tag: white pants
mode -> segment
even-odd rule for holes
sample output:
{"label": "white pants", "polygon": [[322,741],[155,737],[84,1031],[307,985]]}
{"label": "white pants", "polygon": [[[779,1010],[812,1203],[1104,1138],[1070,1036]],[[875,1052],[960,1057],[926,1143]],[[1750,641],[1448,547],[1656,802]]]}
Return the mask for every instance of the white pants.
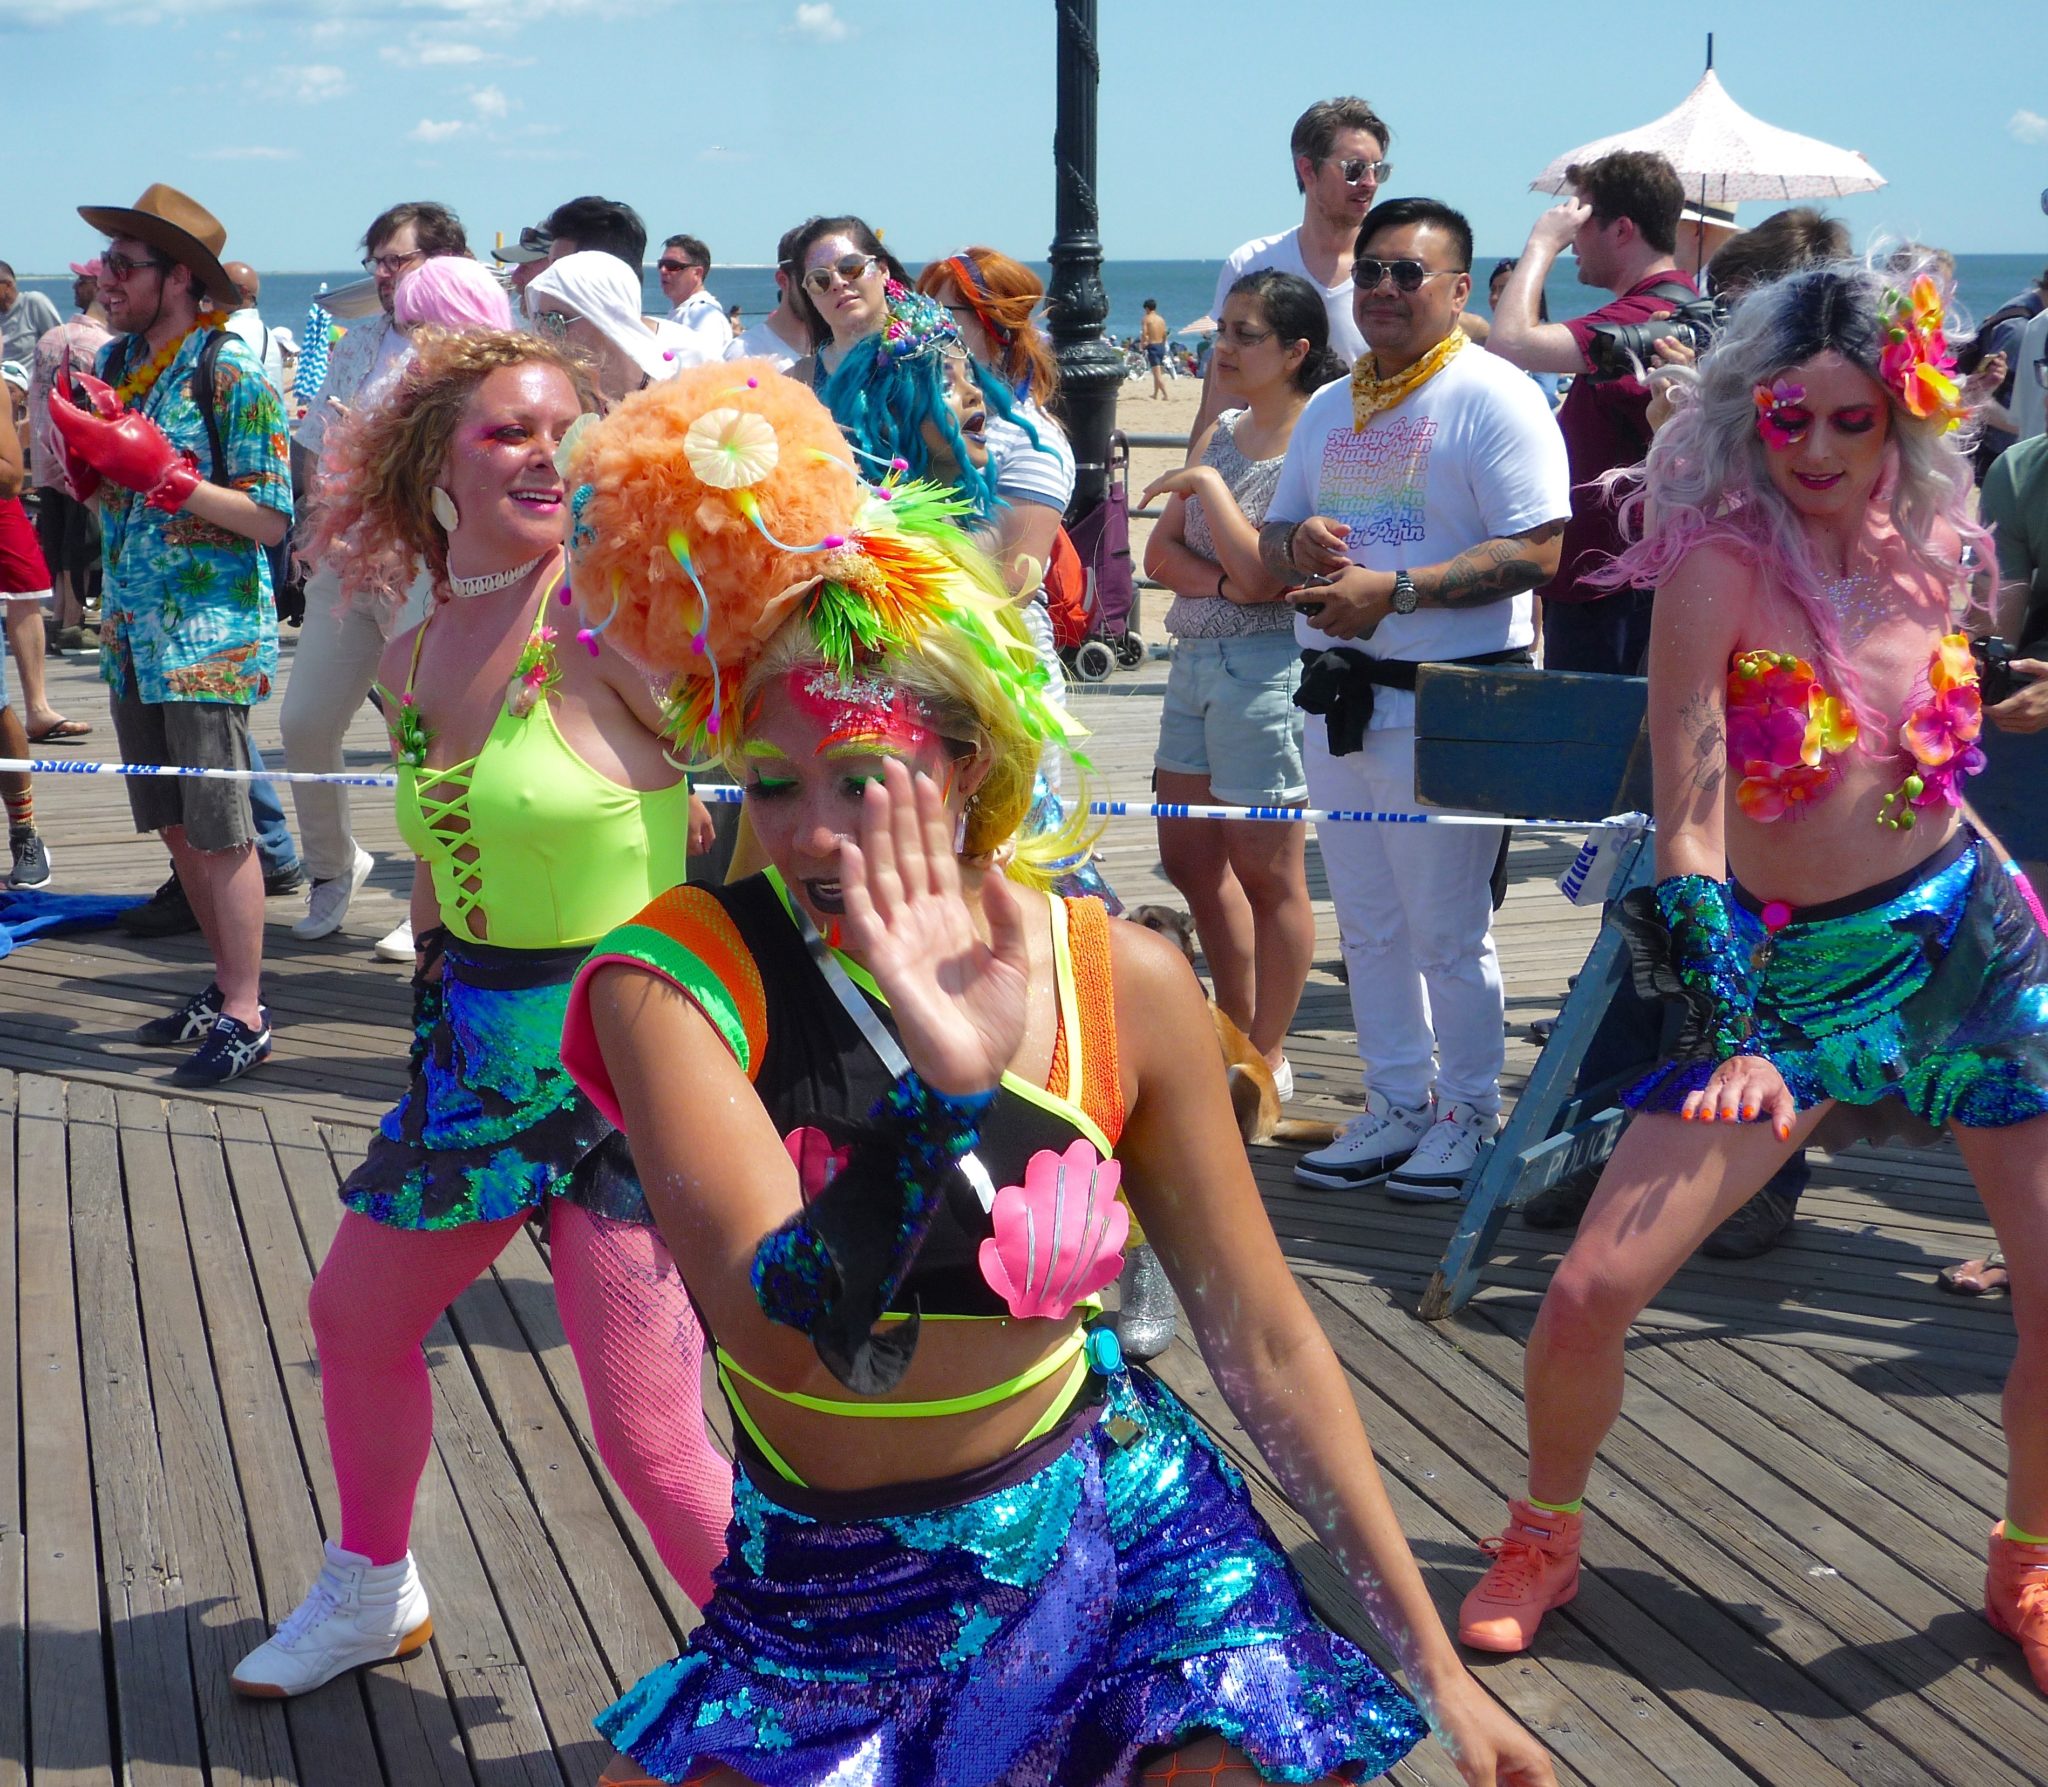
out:
{"label": "white pants", "polygon": [[[279,716],[287,769],[296,772],[337,772],[343,769],[343,741],[352,720],[370,692],[386,640],[375,619],[344,602],[336,573],[323,563],[308,577],[305,614]],[[303,865],[313,879],[331,879],[350,872],[356,847],[350,823],[348,789],[337,785],[292,784]],[[423,575],[411,589],[393,632],[412,625],[424,616],[432,586]]]}
{"label": "white pants", "polygon": [[[1319,823],[1317,839],[1339,925],[1364,1082],[1397,1105],[1420,1107],[1433,1086],[1440,1105],[1497,1113],[1504,1056],[1504,993],[1492,929],[1491,879],[1501,835],[1491,827]],[[1312,808],[1424,812],[1414,798],[1414,733],[1411,727],[1368,731],[1362,751],[1332,758],[1321,718],[1309,717],[1302,751]]]}

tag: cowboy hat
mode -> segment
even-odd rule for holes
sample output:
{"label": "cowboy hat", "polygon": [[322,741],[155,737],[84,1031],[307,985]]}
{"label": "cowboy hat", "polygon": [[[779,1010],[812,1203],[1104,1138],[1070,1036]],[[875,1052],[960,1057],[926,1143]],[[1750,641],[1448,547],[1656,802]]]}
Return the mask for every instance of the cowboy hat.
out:
{"label": "cowboy hat", "polygon": [[237,297],[219,257],[226,244],[226,230],[212,214],[187,195],[161,182],[151,184],[131,208],[82,206],[77,209],[86,222],[111,238],[125,236],[141,240],[190,270],[204,295],[231,304]]}

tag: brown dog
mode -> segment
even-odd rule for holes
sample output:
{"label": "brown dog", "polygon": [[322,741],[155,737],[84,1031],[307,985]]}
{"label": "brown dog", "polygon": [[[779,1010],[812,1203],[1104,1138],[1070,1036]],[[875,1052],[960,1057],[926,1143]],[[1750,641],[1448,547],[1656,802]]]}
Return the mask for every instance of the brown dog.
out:
{"label": "brown dog", "polygon": [[[1307,1148],[1323,1146],[1337,1137],[1337,1124],[1284,1117],[1271,1067],[1237,1024],[1212,998],[1207,1004],[1224,1063],[1237,1124],[1246,1143],[1275,1143]],[[1159,904],[1142,904],[1126,909],[1125,918],[1164,936],[1177,945],[1193,967],[1196,956],[1196,933],[1190,914]]]}

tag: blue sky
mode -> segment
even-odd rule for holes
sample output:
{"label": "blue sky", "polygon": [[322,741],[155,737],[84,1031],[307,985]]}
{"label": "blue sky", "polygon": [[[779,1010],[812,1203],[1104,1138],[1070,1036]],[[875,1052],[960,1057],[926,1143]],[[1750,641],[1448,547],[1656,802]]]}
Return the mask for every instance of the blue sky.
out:
{"label": "blue sky", "polygon": [[[0,253],[25,273],[51,271],[95,246],[73,205],[129,202],[154,178],[185,188],[223,216],[231,250],[268,270],[335,268],[352,260],[363,224],[389,201],[432,196],[455,204],[482,243],[587,190],[629,199],[659,236],[687,228],[727,261],[765,261],[781,228],[815,210],[860,210],[912,261],[979,239],[1037,258],[1052,234],[1053,6],[1039,0],[99,0],[0,0],[0,100],[13,150]],[[1284,147],[1290,121],[1312,99],[1343,90],[1365,94],[1394,127],[1392,193],[1428,191],[1466,208],[1488,253],[1518,246],[1542,201],[1526,185],[1554,154],[1668,111],[1698,78],[1707,28],[1717,31],[1717,70],[1736,99],[1765,120],[1865,152],[1891,187],[1835,206],[1859,238],[1882,228],[1970,252],[2048,253],[2048,5],[1732,0],[1682,23],[1671,9],[1588,0],[1567,10],[1501,0],[1347,6],[1330,0],[1105,0],[1099,184],[1106,251],[1116,258],[1218,257],[1244,239],[1299,219]]]}

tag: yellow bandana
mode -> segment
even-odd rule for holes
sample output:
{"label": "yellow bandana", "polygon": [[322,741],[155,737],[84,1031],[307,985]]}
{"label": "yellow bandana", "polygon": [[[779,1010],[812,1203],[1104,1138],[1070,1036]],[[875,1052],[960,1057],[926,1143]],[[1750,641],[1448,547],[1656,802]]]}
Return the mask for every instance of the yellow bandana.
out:
{"label": "yellow bandana", "polygon": [[1350,374],[1354,416],[1354,432],[1362,431],[1376,413],[1392,408],[1438,373],[1469,341],[1463,329],[1454,325],[1448,335],[1402,372],[1382,379],[1376,373],[1376,355],[1367,354],[1356,361]]}

